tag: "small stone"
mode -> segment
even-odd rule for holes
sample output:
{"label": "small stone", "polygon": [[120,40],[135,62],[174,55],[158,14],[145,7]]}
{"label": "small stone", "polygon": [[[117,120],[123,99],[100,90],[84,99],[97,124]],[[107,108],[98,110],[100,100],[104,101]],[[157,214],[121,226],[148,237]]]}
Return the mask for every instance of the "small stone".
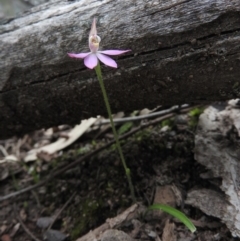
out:
{"label": "small stone", "polygon": [[102,236],[101,241],[132,241],[135,239],[133,239],[127,234],[125,232],[113,229],[112,229],[105,231]]}
{"label": "small stone", "polygon": [[36,225],[40,228],[44,229],[48,227],[53,221],[53,218],[51,217],[40,217],[37,221]]}
{"label": "small stone", "polygon": [[157,237],[157,233],[151,230],[149,231],[147,231],[147,235],[152,238],[155,239]]}
{"label": "small stone", "polygon": [[47,230],[44,234],[44,240],[47,241],[65,241],[67,237],[67,236],[59,231],[50,229],[51,230]]}

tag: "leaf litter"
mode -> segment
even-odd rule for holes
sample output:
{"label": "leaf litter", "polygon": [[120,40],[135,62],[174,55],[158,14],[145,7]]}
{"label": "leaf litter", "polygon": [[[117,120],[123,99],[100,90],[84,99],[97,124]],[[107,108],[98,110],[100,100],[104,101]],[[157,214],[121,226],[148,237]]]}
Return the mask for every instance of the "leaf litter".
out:
{"label": "leaf litter", "polygon": [[[208,186],[209,182],[200,178],[200,174],[206,171],[204,167],[195,162],[193,155],[195,126],[193,122],[193,118],[188,111],[181,114],[169,116],[172,118],[150,125],[146,128],[142,129],[148,120],[133,121],[131,126],[123,127],[123,123],[118,124],[118,129],[124,129],[127,133],[138,127],[139,131],[122,140],[125,155],[131,170],[139,202],[141,203],[135,211],[131,211],[131,201],[124,173],[114,145],[87,159],[46,183],[42,187],[1,202],[0,219],[0,236],[2,240],[9,235],[12,240],[31,240],[14,213],[13,203],[17,204],[17,212],[23,223],[36,239],[41,240],[47,235],[47,240],[103,240],[107,240],[111,232],[122,236],[116,229],[129,236],[129,240],[135,239],[144,240],[233,240],[226,226],[222,224],[219,219],[212,217],[191,206],[184,204],[187,192],[196,186]],[[99,124],[104,118],[94,118],[88,122],[72,127],[65,125],[35,132],[28,134],[21,138],[16,138],[0,141],[2,148],[0,149],[2,174],[0,195],[3,196],[43,180],[48,174],[69,163],[73,162],[76,158],[100,147],[112,140],[109,129],[102,130]],[[192,234],[180,223],[168,215],[156,212],[146,215],[144,209],[155,201],[164,204],[171,204],[188,215],[199,229],[197,233]],[[45,218],[49,223],[39,227],[39,223]],[[70,198],[76,191],[74,198],[64,207]],[[148,115],[150,111],[145,110],[143,115]],[[52,227],[48,229],[50,222]],[[124,119],[122,113],[120,118]]]}

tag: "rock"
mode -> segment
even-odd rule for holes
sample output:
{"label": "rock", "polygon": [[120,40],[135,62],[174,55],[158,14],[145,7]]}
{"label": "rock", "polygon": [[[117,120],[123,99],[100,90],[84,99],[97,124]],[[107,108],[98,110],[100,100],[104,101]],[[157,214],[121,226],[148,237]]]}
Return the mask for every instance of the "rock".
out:
{"label": "rock", "polygon": [[105,231],[103,235],[102,236],[101,241],[132,241],[135,239],[132,239],[129,235],[122,231],[113,229],[108,229],[110,230]]}
{"label": "rock", "polygon": [[53,218],[51,217],[40,217],[37,221],[36,225],[40,228],[44,229],[48,227],[53,221]]}
{"label": "rock", "polygon": [[51,230],[47,230],[44,234],[44,240],[47,241],[65,241],[67,237],[67,236],[59,231],[50,229]]}

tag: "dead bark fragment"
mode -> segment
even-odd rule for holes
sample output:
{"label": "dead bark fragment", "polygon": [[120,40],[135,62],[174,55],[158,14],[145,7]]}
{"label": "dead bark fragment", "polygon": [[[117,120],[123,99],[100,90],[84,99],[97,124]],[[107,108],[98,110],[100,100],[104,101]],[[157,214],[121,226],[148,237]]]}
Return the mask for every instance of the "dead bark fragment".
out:
{"label": "dead bark fragment", "polygon": [[96,239],[98,240],[102,238],[102,236],[105,231],[110,229],[111,230],[118,227],[119,226],[123,225],[123,223],[133,219],[137,217],[140,214],[138,213],[145,212],[146,210],[146,208],[140,205],[135,204],[133,205],[127,209],[122,213],[115,217],[110,219],[107,219],[106,222],[97,228],[78,239],[75,241],[88,241]]}
{"label": "dead bark fragment", "polygon": [[239,149],[240,143],[239,139],[240,135],[240,99],[229,101],[228,105],[221,103],[208,107],[200,117],[198,125],[197,133],[195,137],[195,159],[200,163],[208,168],[212,173],[214,177],[223,179],[222,180],[221,188],[225,195],[212,191],[200,190],[189,192],[187,202],[201,209],[207,214],[220,218],[227,226],[233,235],[240,237],[240,199],[239,195],[240,185],[240,164],[239,160],[240,154]]}

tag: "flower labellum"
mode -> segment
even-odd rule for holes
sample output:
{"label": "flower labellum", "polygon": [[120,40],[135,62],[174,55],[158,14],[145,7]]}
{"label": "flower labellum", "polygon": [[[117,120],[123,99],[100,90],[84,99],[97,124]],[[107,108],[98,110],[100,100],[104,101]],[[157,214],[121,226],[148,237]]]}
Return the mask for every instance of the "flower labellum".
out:
{"label": "flower labellum", "polygon": [[79,58],[84,59],[84,62],[85,66],[91,69],[95,68],[97,65],[99,60],[106,65],[115,68],[117,68],[117,63],[113,59],[106,55],[119,55],[132,50],[110,50],[98,51],[101,39],[97,34],[96,26],[96,22],[95,18],[94,18],[90,32],[89,37],[89,47],[91,52],[85,53],[80,53],[76,54],[72,53],[68,53],[68,56],[74,58]]}

